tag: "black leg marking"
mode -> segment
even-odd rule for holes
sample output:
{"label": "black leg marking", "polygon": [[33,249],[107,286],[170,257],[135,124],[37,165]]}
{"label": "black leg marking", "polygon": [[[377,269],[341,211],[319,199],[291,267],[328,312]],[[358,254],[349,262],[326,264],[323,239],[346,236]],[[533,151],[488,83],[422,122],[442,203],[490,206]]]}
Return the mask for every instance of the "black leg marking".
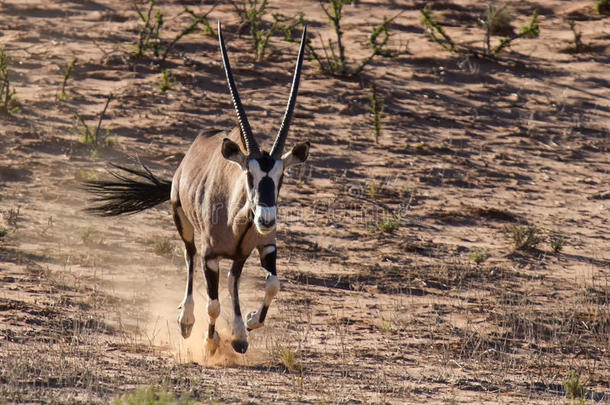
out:
{"label": "black leg marking", "polygon": [[265,321],[266,315],[268,310],[268,306],[264,304],[263,305],[260,311],[259,322],[262,323]]}
{"label": "black leg marking", "polygon": [[219,272],[213,270],[209,268],[204,263],[204,275],[206,279],[208,297],[212,300],[217,300],[218,298]]}
{"label": "black leg marking", "polygon": [[232,267],[230,271],[234,278],[234,283],[232,287],[233,289],[232,293],[233,297],[233,303],[235,316],[241,316],[241,312],[239,300],[239,293],[238,291],[239,281],[243,268],[245,261],[234,261]]}
{"label": "black leg marking", "polygon": [[208,336],[209,338],[213,338],[215,331],[215,324],[210,324],[208,330]]}
{"label": "black leg marking", "polygon": [[262,252],[263,250],[273,247],[273,250],[260,258],[261,266],[267,270],[271,275],[276,275],[276,269],[277,251],[275,245],[268,245],[263,248]]}

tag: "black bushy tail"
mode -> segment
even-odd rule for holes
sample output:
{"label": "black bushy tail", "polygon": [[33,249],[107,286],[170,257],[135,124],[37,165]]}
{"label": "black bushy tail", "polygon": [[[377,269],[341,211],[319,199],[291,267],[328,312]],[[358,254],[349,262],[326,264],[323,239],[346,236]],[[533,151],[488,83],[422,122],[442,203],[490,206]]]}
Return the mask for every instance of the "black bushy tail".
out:
{"label": "black bushy tail", "polygon": [[[87,208],[84,210],[102,217],[115,216],[140,212],[155,206],[170,199],[171,181],[157,179],[144,164],[140,162],[143,169],[134,169],[110,163],[113,167],[127,173],[108,172],[117,180],[113,181],[85,181],[82,189],[94,195],[91,201],[99,205]],[[137,178],[126,177],[130,174]]]}

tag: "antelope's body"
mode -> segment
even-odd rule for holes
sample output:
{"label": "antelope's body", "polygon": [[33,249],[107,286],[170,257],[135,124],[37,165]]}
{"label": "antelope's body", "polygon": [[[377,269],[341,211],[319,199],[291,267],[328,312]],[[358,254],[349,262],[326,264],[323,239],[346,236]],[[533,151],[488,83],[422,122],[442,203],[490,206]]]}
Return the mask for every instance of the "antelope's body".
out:
{"label": "antelope's body", "polygon": [[[270,303],[281,287],[276,272],[276,230],[277,199],[281,186],[284,169],[290,165],[304,162],[308,156],[309,142],[297,144],[289,153],[282,154],[296,99],[303,56],[306,31],[304,30],[290,95],[282,124],[269,154],[260,150],[251,130],[234,82],[219,22],[218,27],[220,47],[228,83],[239,125],[225,137],[219,135],[207,136],[199,135],[193,143],[175,173],[172,182],[158,180],[146,167],[141,171],[115,166],[147,180],[146,182],[131,179],[121,174],[112,173],[119,181],[96,181],[86,183],[86,188],[97,195],[97,201],[104,203],[88,210],[104,216],[109,216],[141,211],[169,199],[171,203],[175,224],[184,243],[187,268],[187,283],[178,319],[183,337],[189,337],[194,323],[193,276],[194,260],[198,250],[201,255],[208,297],[207,310],[209,318],[209,327],[206,339],[208,349],[212,352],[217,348],[219,338],[214,325],[221,311],[218,297],[219,279],[219,259],[229,259],[233,261],[228,277],[228,288],[233,303],[232,346],[237,352],[244,353],[248,348],[246,326],[250,330],[263,326]],[[258,251],[261,263],[266,272],[265,298],[260,308],[250,313],[245,324],[241,312],[238,293],[240,276],[245,262],[254,249]],[[196,234],[200,235],[199,250],[196,241]]]}

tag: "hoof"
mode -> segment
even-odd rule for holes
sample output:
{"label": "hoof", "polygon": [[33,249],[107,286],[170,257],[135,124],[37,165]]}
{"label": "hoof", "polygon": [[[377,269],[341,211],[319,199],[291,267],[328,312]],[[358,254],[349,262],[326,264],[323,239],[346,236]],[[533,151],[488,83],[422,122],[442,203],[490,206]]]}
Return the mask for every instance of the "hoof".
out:
{"label": "hoof", "polygon": [[189,337],[190,337],[193,325],[194,324],[190,324],[190,325],[180,323],[181,333],[183,338],[185,339]]}
{"label": "hoof", "polygon": [[259,318],[257,310],[252,312],[250,312],[247,316],[247,330],[250,331],[256,329],[257,329],[263,326],[263,323],[259,322]]}
{"label": "hoof", "polygon": [[210,355],[214,354],[218,347],[219,346],[220,340],[219,336],[217,332],[214,332],[214,336],[210,340],[209,336],[206,337],[204,343],[205,347],[207,351]]}
{"label": "hoof", "polygon": [[184,312],[184,308],[182,312],[179,316],[178,319],[179,326],[180,325],[182,337],[186,339],[190,336],[194,323],[194,316],[192,315],[186,315]]}
{"label": "hoof", "polygon": [[231,344],[235,352],[242,353],[242,354],[247,352],[248,347],[248,341],[234,340],[231,343]]}

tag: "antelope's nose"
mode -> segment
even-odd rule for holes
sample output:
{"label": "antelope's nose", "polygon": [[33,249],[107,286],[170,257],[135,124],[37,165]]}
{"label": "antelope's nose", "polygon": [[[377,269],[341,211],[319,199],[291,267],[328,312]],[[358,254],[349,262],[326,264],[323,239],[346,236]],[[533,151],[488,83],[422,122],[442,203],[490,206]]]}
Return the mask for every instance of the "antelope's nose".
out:
{"label": "antelope's nose", "polygon": [[276,216],[277,210],[275,206],[271,207],[265,207],[258,205],[255,214],[255,221],[259,230],[263,231],[271,231],[274,227],[276,223]]}
{"label": "antelope's nose", "polygon": [[259,218],[259,225],[262,227],[267,228],[271,228],[275,226],[276,222],[275,218],[266,218],[263,217]]}

